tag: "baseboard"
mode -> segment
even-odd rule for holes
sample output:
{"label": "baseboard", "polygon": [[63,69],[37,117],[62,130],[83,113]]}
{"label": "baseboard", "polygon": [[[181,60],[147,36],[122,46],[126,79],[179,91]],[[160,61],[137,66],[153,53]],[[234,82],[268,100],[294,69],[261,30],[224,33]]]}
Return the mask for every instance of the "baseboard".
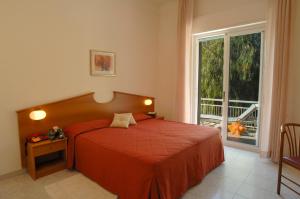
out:
{"label": "baseboard", "polygon": [[26,172],[26,169],[19,169],[21,170],[14,171],[6,174],[0,175],[0,180],[2,180],[13,177],[23,174]]}

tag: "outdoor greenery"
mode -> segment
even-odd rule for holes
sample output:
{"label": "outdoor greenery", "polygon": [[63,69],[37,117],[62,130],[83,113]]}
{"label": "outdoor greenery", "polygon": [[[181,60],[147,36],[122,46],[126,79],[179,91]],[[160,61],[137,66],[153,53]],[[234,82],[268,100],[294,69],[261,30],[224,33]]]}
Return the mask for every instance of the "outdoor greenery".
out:
{"label": "outdoor greenery", "polygon": [[223,65],[224,61],[223,57],[224,51],[224,38],[216,38],[218,39],[208,40],[200,42],[199,55],[199,59],[200,65],[199,63],[200,70],[199,79],[201,91],[200,90],[201,98],[208,98],[221,99],[223,90]]}
{"label": "outdoor greenery", "polygon": [[259,86],[260,66],[260,55],[261,51],[260,47],[261,43],[261,35],[262,34],[258,33],[246,35],[233,37],[230,40],[230,81],[229,83],[230,87],[229,95],[230,99],[245,100],[258,101]]}
{"label": "outdoor greenery", "polygon": [[[260,56],[261,34],[259,33],[230,37],[230,56],[229,79],[229,99],[234,100],[246,100],[257,101],[258,99],[260,64]],[[199,66],[200,68],[199,81],[201,90],[200,91],[201,98],[209,98],[220,99],[222,98],[223,76],[224,38],[215,38],[213,39],[205,40],[200,42],[200,48],[199,52],[200,62]]]}

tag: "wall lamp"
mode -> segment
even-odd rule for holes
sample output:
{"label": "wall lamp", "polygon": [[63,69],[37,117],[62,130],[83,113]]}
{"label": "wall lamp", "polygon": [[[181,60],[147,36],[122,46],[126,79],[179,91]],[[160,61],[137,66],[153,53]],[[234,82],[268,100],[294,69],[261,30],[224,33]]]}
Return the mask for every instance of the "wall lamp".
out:
{"label": "wall lamp", "polygon": [[152,103],[152,99],[146,99],[145,101],[144,99],[144,103],[146,106],[150,106]]}
{"label": "wall lamp", "polygon": [[35,120],[43,120],[46,116],[46,112],[44,110],[40,109],[39,110],[35,110],[31,112],[30,113],[29,115],[30,119]]}

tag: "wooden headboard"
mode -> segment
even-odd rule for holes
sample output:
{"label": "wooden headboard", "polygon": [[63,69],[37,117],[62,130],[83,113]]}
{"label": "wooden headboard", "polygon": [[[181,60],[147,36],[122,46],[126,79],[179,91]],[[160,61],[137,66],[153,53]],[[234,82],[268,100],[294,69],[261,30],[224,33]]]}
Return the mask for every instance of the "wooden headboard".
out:
{"label": "wooden headboard", "polygon": [[[154,98],[150,97],[137,95],[114,91],[113,94],[113,98],[110,102],[104,103],[98,103],[93,99],[94,92],[87,93],[87,94],[55,102],[24,109],[17,111],[19,130],[19,136],[21,155],[22,167],[26,168],[26,138],[33,133],[46,132],[53,126],[58,126],[62,128],[73,123],[103,118],[112,118],[114,113],[130,112],[135,113],[145,113],[150,111],[154,111]],[[46,111],[47,115],[45,119],[38,121],[31,120],[29,117],[30,112],[39,109]],[[148,106],[144,105],[144,99],[152,99],[153,103]]]}

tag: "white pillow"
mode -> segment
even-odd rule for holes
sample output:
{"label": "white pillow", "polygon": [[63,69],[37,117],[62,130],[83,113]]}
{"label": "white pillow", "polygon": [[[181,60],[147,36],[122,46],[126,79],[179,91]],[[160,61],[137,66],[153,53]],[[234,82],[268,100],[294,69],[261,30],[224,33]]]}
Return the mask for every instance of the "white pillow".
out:
{"label": "white pillow", "polygon": [[130,119],[131,119],[130,115],[126,114],[127,115],[121,114],[116,114],[115,112],[113,120],[110,126],[111,127],[127,128],[128,128],[128,127],[130,123]]}
{"label": "white pillow", "polygon": [[130,117],[130,119],[129,123],[132,125],[133,125],[137,124],[132,114],[133,113],[121,113],[117,115],[122,115]]}

